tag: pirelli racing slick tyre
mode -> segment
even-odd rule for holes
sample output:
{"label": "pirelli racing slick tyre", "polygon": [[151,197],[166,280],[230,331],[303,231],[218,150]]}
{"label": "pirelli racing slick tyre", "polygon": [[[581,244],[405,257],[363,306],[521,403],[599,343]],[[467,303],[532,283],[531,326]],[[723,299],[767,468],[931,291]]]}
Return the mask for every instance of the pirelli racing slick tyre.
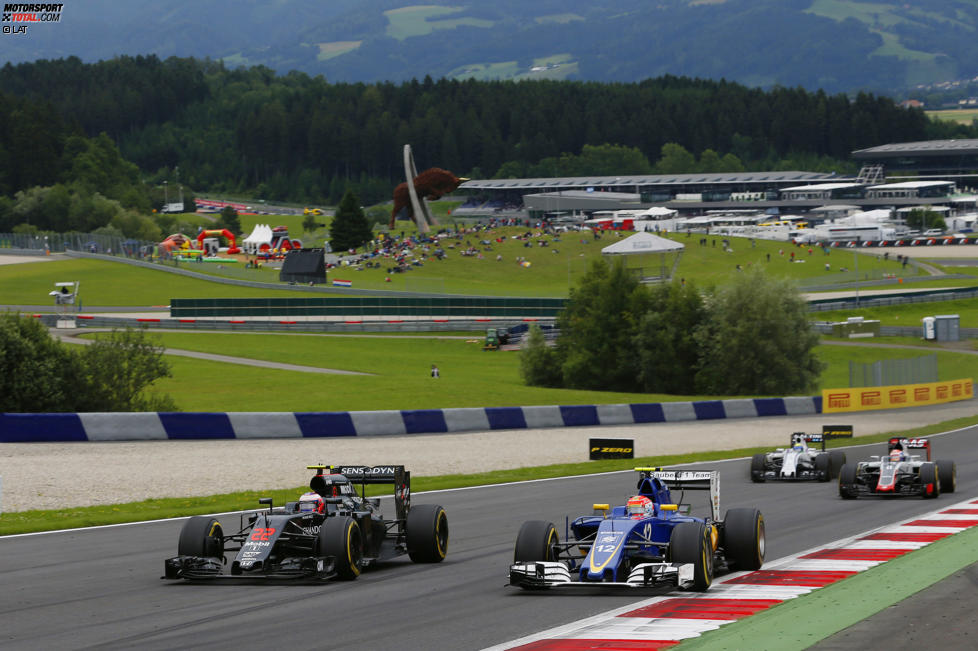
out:
{"label": "pirelli racing slick tyre", "polygon": [[730,569],[740,571],[760,569],[764,562],[766,545],[765,536],[765,526],[763,516],[759,510],[751,508],[735,508],[727,510],[723,524],[723,544],[726,561]]}
{"label": "pirelli racing slick tyre", "polygon": [[938,497],[941,491],[941,487],[939,481],[937,467],[935,463],[929,462],[921,465],[919,471],[919,475],[921,486],[921,494],[924,499],[933,499]]}
{"label": "pirelli racing slick tyre", "polygon": [[841,468],[839,474],[839,493],[841,498],[846,499],[854,499],[858,496],[858,492],[856,488],[856,473],[857,469],[855,465],[845,464]]}
{"label": "pirelli racing slick tyre", "polygon": [[703,523],[697,522],[682,522],[674,527],[671,534],[669,547],[671,562],[676,563],[694,563],[694,570],[693,589],[701,592],[707,590],[712,583],[714,566],[714,551],[712,543],[711,527]]}
{"label": "pirelli racing slick tyre", "polygon": [[360,575],[363,558],[363,539],[361,530],[356,520],[347,516],[327,517],[320,528],[317,541],[317,553],[321,556],[330,556],[334,558],[335,568],[338,578],[345,580],[354,580]]}
{"label": "pirelli racing slick tyre", "polygon": [[823,482],[828,482],[831,478],[831,461],[828,454],[818,454],[814,459],[814,468],[817,474],[818,481]]}
{"label": "pirelli racing slick tyre", "polygon": [[841,450],[833,450],[828,453],[830,461],[831,478],[834,479],[838,477],[842,467],[846,464],[846,454]]}
{"label": "pirelli racing slick tyre", "polygon": [[520,528],[516,541],[514,552],[514,562],[556,561],[558,555],[557,546],[559,539],[556,529],[552,522],[540,521],[526,521]]}
{"label": "pirelli racing slick tyre", "polygon": [[408,514],[406,524],[406,540],[408,553],[411,560],[417,563],[435,563],[443,561],[446,557],[449,539],[449,530],[446,512],[440,505],[423,504],[412,507]]}
{"label": "pirelli racing slick tyre", "polygon": [[178,545],[178,555],[211,558],[223,558],[224,552],[223,530],[219,521],[213,517],[205,516],[195,516],[188,519],[182,527]]}
{"label": "pirelli racing slick tyre", "polygon": [[764,472],[766,464],[766,454],[763,453],[753,454],[750,470],[750,480],[756,483],[762,483],[765,481]]}
{"label": "pirelli racing slick tyre", "polygon": [[954,493],[956,490],[956,467],[954,462],[949,460],[937,460],[936,464],[941,493]]}

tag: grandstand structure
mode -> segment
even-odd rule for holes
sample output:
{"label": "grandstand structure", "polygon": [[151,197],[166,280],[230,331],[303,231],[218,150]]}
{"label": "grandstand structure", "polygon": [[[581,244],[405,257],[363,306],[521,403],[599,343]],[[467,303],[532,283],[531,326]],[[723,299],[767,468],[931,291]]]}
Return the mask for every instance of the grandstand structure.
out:
{"label": "grandstand structure", "polygon": [[662,207],[677,211],[680,216],[689,217],[720,211],[751,211],[768,214],[802,213],[837,205],[863,210],[927,207],[945,207],[953,211],[974,210],[978,205],[976,197],[960,196],[978,185],[978,139],[890,144],[852,152],[853,159],[864,163],[859,176],[849,177],[828,173],[793,171],[503,179],[470,180],[461,185],[457,194],[467,193],[468,201],[453,212],[456,216],[551,219],[572,215],[587,218],[597,211],[634,210]]}
{"label": "grandstand structure", "polygon": [[978,139],[961,139],[894,143],[854,151],[850,154],[854,160],[860,162],[865,166],[880,166],[889,177],[901,177],[925,180],[934,178],[962,180],[969,179],[978,186]]}

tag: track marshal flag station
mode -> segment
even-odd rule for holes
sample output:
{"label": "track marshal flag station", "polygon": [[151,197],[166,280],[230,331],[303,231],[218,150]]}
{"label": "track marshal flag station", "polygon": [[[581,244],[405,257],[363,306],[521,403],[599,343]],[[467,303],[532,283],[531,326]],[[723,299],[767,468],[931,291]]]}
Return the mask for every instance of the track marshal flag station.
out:
{"label": "track marshal flag station", "polygon": [[974,398],[972,378],[928,383],[822,390],[822,413],[861,411],[930,405]]}

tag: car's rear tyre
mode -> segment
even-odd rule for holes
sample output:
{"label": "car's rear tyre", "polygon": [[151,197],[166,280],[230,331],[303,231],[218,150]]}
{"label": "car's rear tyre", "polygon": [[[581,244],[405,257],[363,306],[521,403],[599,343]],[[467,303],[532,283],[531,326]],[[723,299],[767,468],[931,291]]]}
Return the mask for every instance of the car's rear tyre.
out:
{"label": "car's rear tyre", "polygon": [[703,523],[697,522],[681,522],[672,529],[669,547],[671,562],[676,563],[694,563],[694,570],[693,589],[697,591],[705,591],[712,585],[714,552],[711,538],[710,527]]}
{"label": "car's rear tyre", "polygon": [[924,499],[932,499],[936,498],[940,495],[941,489],[937,472],[937,468],[936,463],[928,462],[921,465],[919,471],[919,475],[921,486],[921,494]]}
{"label": "car's rear tyre", "polygon": [[527,521],[520,528],[516,541],[514,552],[514,562],[556,561],[558,556],[557,546],[559,539],[555,526],[551,522],[541,521]]}
{"label": "car's rear tyre", "polygon": [[334,565],[338,578],[345,580],[354,580],[360,575],[363,556],[363,540],[361,530],[356,520],[347,516],[327,517],[320,528],[317,543],[317,551],[320,556],[330,556],[334,558]]}
{"label": "car's rear tyre", "polygon": [[760,453],[753,455],[751,463],[750,474],[750,479],[756,483],[762,483],[765,481],[764,472],[766,464],[766,454]]}
{"label": "car's rear tyre", "polygon": [[210,558],[223,558],[224,552],[223,530],[219,521],[213,517],[205,516],[194,516],[187,520],[182,527],[178,545],[178,556],[184,556],[205,557]]}
{"label": "car's rear tyre", "polygon": [[449,539],[449,530],[446,511],[439,505],[424,504],[411,507],[408,514],[406,524],[406,539],[408,554],[412,561],[418,563],[435,563],[443,561],[446,557]]}
{"label": "car's rear tyre", "polygon": [[831,470],[830,459],[828,455],[823,453],[818,455],[814,459],[814,468],[817,474],[818,481],[823,482],[828,482],[831,478]]}
{"label": "car's rear tyre", "polygon": [[759,510],[750,508],[736,508],[727,510],[723,524],[723,537],[725,557],[731,570],[757,570],[762,566],[766,552],[765,527],[763,516]]}
{"label": "car's rear tyre", "polygon": [[839,474],[839,495],[844,499],[855,499],[858,495],[856,487],[856,466],[848,464],[844,464],[841,468]]}
{"label": "car's rear tyre", "polygon": [[941,493],[954,493],[956,490],[956,467],[954,462],[949,460],[937,460],[936,464]]}
{"label": "car's rear tyre", "polygon": [[829,452],[831,476],[832,480],[838,477],[842,467],[846,464],[846,454],[841,450],[833,450]]}

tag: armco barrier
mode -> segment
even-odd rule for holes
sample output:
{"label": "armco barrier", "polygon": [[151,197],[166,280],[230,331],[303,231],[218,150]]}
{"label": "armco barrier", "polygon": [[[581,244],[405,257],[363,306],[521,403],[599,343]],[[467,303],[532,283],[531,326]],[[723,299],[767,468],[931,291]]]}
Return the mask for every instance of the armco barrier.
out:
{"label": "armco barrier", "polygon": [[215,412],[73,413],[0,413],[0,443],[27,442],[117,441],[206,439],[313,438],[444,433],[513,429],[637,424],[751,417],[816,414],[822,411],[822,398],[814,397],[765,398],[667,403],[434,409],[426,410],[337,412]]}

